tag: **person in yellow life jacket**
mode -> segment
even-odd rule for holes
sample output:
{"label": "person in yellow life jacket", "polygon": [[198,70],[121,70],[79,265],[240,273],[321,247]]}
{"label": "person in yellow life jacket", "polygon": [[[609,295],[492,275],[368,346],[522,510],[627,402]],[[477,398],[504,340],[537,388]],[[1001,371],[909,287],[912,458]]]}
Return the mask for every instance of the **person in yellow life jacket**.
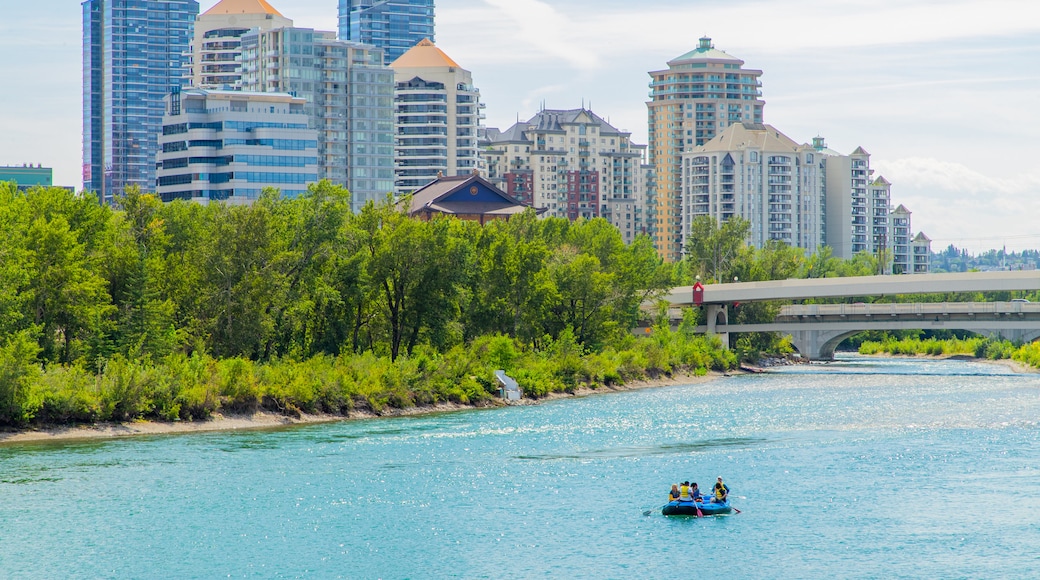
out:
{"label": "person in yellow life jacket", "polygon": [[669,503],[678,501],[680,497],[680,492],[677,484],[672,484],[668,499]]}
{"label": "person in yellow life jacket", "polygon": [[723,482],[722,476],[718,477],[713,489],[713,496],[712,503],[723,503],[727,502],[729,489]]}
{"label": "person in yellow life jacket", "polygon": [[691,488],[688,481],[684,481],[679,490],[680,492],[679,501],[684,502],[689,502],[694,501],[690,493]]}

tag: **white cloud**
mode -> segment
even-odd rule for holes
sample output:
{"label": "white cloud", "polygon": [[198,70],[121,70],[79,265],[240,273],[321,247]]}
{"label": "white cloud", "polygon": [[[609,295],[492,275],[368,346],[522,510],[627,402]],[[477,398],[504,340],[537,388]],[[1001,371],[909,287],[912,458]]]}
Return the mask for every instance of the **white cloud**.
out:
{"label": "white cloud", "polygon": [[1040,215],[1040,175],[1034,172],[1000,177],[985,174],[961,164],[932,158],[918,157],[871,163],[877,171],[893,182],[893,204],[905,204],[913,213],[912,224],[915,230],[926,232],[935,242],[934,249],[951,244],[976,252],[1005,245],[1010,249],[1034,249],[1040,246],[1040,233],[1036,230],[1033,216]]}
{"label": "white cloud", "polygon": [[447,22],[448,30],[456,33],[451,36],[463,39],[459,45],[463,59],[468,62],[478,63],[510,61],[515,62],[564,62],[573,69],[586,70],[599,68],[603,65],[593,43],[584,42],[587,30],[580,21],[573,20],[549,4],[540,0],[483,0],[487,8],[468,6],[464,9],[442,9],[440,22]]}
{"label": "white cloud", "polygon": [[883,161],[874,163],[875,168],[886,176],[889,180],[924,190],[933,189],[939,191],[970,195],[986,199],[995,194],[999,196],[1017,196],[1040,191],[1040,174],[1022,174],[1009,177],[992,177],[958,163],[929,158],[916,157],[895,160],[888,162]]}

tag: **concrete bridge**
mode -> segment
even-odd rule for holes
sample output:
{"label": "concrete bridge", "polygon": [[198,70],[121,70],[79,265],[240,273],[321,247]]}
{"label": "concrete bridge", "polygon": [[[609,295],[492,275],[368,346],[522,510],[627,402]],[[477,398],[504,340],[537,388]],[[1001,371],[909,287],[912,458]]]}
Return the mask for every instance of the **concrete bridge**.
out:
{"label": "concrete bridge", "polygon": [[794,305],[784,307],[774,323],[764,324],[729,325],[724,328],[728,332],[779,332],[792,336],[792,343],[802,356],[814,360],[832,360],[836,346],[850,336],[868,330],[956,329],[970,331],[980,335],[1017,342],[1030,342],[1040,337],[1040,303],[1004,302],[970,303],[904,303],[882,304]]}
{"label": "concrete bridge", "polygon": [[961,292],[1040,291],[1040,271],[963,273],[784,280],[761,282],[704,285],[701,301],[696,303],[692,286],[674,288],[664,298],[673,307],[704,306],[707,314],[707,325],[698,328],[698,332],[719,335],[725,344],[729,345],[729,332],[780,332],[791,336],[794,345],[802,356],[815,360],[833,359],[834,349],[842,340],[859,332],[870,330],[957,329],[1020,342],[1029,342],[1040,337],[1040,305],[1021,301],[993,303],[934,303],[799,305],[785,306],[775,322],[767,324],[728,325],[728,305],[758,301],[869,297],[914,294],[932,294]]}

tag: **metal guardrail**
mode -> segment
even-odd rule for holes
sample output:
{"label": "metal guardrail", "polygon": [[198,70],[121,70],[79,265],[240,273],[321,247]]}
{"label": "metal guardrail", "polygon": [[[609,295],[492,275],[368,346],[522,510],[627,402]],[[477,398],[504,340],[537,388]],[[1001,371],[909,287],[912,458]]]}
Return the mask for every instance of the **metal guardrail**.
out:
{"label": "metal guardrail", "polygon": [[823,317],[874,316],[925,316],[1035,314],[1040,314],[1040,303],[1018,302],[975,302],[953,303],[880,303],[787,305],[782,307],[778,319],[789,318]]}

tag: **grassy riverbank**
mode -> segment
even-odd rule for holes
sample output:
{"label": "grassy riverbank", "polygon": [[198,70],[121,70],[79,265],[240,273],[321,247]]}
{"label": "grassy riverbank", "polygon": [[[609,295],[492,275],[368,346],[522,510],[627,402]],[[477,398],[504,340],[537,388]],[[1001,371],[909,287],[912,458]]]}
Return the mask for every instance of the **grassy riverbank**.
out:
{"label": "grassy riverbank", "polygon": [[[294,426],[386,417],[414,416],[481,408],[481,405],[466,405],[454,403],[439,404],[406,408],[387,408],[380,414],[357,409],[344,415],[302,413],[292,416],[260,410],[250,413],[224,414],[216,413],[201,421],[180,421],[140,420],[125,422],[103,422],[91,424],[61,425],[41,425],[26,429],[0,431],[0,445],[8,444],[106,439],[140,436],[251,430],[268,430]],[[615,385],[577,388],[572,392],[554,392],[541,399],[523,399],[520,404],[529,405],[566,397],[577,397],[675,385],[702,384],[727,375],[717,371],[710,371],[703,374],[689,374],[679,373]],[[506,405],[498,400],[487,400],[485,407],[496,407]]]}
{"label": "grassy riverbank", "polygon": [[909,338],[898,340],[892,339],[879,342],[863,342],[859,348],[859,354],[870,355],[882,354],[916,356],[924,355],[935,356],[969,356],[974,358],[995,361],[1013,361],[1035,370],[1040,369],[1040,344],[1034,343],[1023,345],[1016,345],[1010,342],[981,337],[974,337],[965,339],[944,339],[946,340]]}
{"label": "grassy riverbank", "polygon": [[370,354],[334,357],[317,357],[301,361],[281,360],[261,363],[239,358],[218,360],[204,355],[172,355],[157,361],[112,358],[93,373],[81,366],[55,366],[41,368],[26,358],[22,363],[9,348],[0,353],[0,376],[19,385],[8,402],[7,414],[20,420],[7,423],[14,431],[100,423],[122,424],[145,421],[188,424],[211,421],[215,417],[271,416],[275,424],[309,417],[318,420],[359,416],[377,416],[500,404],[492,373],[501,368],[519,381],[526,396],[533,399],[605,388],[620,388],[670,376],[703,376],[712,371],[725,371],[736,367],[736,357],[709,338],[662,330],[650,338],[632,338],[618,347],[587,354],[568,332],[541,351],[522,348],[515,340],[504,336],[486,337],[444,353],[422,352],[395,360]]}

